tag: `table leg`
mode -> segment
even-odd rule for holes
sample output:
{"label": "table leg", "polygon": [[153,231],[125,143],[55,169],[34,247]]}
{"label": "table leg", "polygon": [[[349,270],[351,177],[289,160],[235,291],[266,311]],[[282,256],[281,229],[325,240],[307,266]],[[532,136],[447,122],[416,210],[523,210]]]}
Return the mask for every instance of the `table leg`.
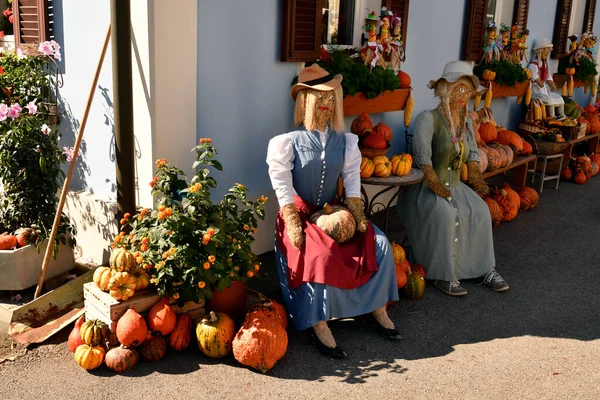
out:
{"label": "table leg", "polygon": [[403,187],[398,187],[398,189],[394,195],[390,199],[386,208],[386,213],[384,225],[384,233],[387,235],[388,222],[389,216],[390,207],[392,203],[398,196],[400,192]]}
{"label": "table leg", "polygon": [[527,163],[522,164],[515,168],[515,187],[518,188],[524,187],[526,185],[527,169],[528,171],[529,162],[525,162]]}
{"label": "table leg", "polygon": [[365,208],[364,212],[367,219],[370,219],[370,209],[369,198],[365,189],[363,185],[361,185],[361,193],[364,197],[365,198],[364,202]]}

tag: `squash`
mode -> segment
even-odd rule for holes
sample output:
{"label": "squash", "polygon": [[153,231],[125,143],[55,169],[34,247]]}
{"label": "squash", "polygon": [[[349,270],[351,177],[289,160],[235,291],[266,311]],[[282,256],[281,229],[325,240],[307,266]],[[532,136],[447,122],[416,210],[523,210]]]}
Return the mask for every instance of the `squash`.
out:
{"label": "squash", "polygon": [[411,170],[413,161],[411,155],[406,153],[399,155],[394,155],[391,160],[391,164],[392,174],[399,176],[407,176]]}
{"label": "squash", "polygon": [[16,231],[16,234],[18,247],[24,247],[29,244],[35,242],[37,236],[34,230],[30,228],[23,228]]}
{"label": "squash", "polygon": [[[201,320],[196,327],[196,335],[199,349],[207,356],[213,358],[221,358],[226,356],[232,351],[232,342],[235,336],[235,325],[233,321],[228,315],[221,313],[216,313],[211,310],[209,315]],[[283,329],[278,323],[272,322],[276,325]]]}
{"label": "squash", "polygon": [[511,164],[514,158],[514,153],[512,149],[508,146],[500,144],[489,144],[489,148],[496,150],[499,154],[500,164],[499,168],[505,167]]}
{"label": "squash", "polygon": [[111,268],[118,272],[127,272],[133,269],[136,264],[135,260],[135,256],[124,248],[115,249],[111,255],[109,262]]}
{"label": "squash", "polygon": [[403,266],[397,264],[395,265],[396,273],[396,280],[398,289],[400,289],[404,287],[407,281],[407,275],[405,271]]}
{"label": "squash", "polygon": [[521,137],[515,132],[508,130],[503,130],[498,133],[497,138],[497,142],[504,145],[511,147],[514,152],[519,153],[523,152],[523,141]]}
{"label": "squash", "polygon": [[583,171],[581,170],[580,170],[575,174],[574,181],[575,183],[580,184],[584,184],[587,180],[587,179]]}
{"label": "squash", "polygon": [[423,276],[417,273],[412,273],[410,270],[407,276],[407,281],[404,287],[404,293],[407,298],[411,300],[417,300],[422,297],[425,289],[425,280]]}
{"label": "squash", "polygon": [[364,137],[373,130],[373,123],[372,123],[368,113],[362,112],[359,116],[354,119],[351,125],[351,132],[362,138]]}
{"label": "squash", "polygon": [[360,176],[362,179],[366,179],[370,178],[373,174],[375,167],[372,160],[368,158],[364,157],[363,156],[361,161],[360,168]]}
{"label": "squash", "polygon": [[504,189],[501,189],[494,194],[493,199],[497,202],[500,207],[502,211],[502,215],[501,222],[507,222],[513,220],[516,216],[518,212],[518,206],[512,199]]}
{"label": "squash", "polygon": [[235,359],[243,365],[248,366],[264,373],[271,369],[286,353],[288,344],[288,337],[286,332],[280,324],[268,318],[246,318],[240,329],[233,340],[232,346]]}
{"label": "squash", "polygon": [[192,322],[191,318],[188,313],[183,313],[177,314],[176,323],[174,329],[170,332],[169,337],[169,344],[172,349],[176,351],[180,351],[184,350],[189,346],[191,339],[191,330]]}
{"label": "squash", "polygon": [[169,298],[162,298],[152,306],[148,313],[148,318],[147,318],[149,330],[153,333],[159,333],[162,335],[168,335],[174,328],[176,324],[176,315],[169,302]]}
{"label": "squash", "polygon": [[18,244],[18,240],[16,236],[12,235],[5,234],[5,235],[0,236],[0,250],[10,250],[14,249],[17,245]]}
{"label": "squash", "polygon": [[478,147],[479,159],[479,164],[481,173],[485,172],[488,166],[488,157],[487,148],[482,147]]}
{"label": "squash", "polygon": [[138,267],[129,273],[133,275],[136,280],[136,285],[135,292],[145,289],[149,286],[150,282],[150,277],[147,271],[145,270],[141,267]]}
{"label": "squash", "polygon": [[573,178],[573,170],[569,167],[568,167],[561,171],[561,175],[560,179],[563,181],[571,181]]}
{"label": "squash", "polygon": [[517,204],[517,208],[520,209],[520,197],[518,193],[510,187],[510,185],[506,182],[505,181],[501,187],[507,192],[507,193],[515,204]]}
{"label": "squash", "polygon": [[81,344],[83,345],[78,346],[73,357],[79,366],[87,370],[91,370],[96,368],[102,365],[105,355],[105,351],[103,347],[99,346],[95,346],[93,347],[86,344]]}
{"label": "squash", "polygon": [[498,134],[495,126],[490,122],[485,122],[480,125],[479,129],[479,133],[482,141],[486,144],[488,144],[496,140],[497,138],[497,134]]}
{"label": "squash", "polygon": [[401,264],[406,258],[406,254],[404,249],[401,245],[397,244],[393,241],[391,245],[392,247],[392,251],[394,259],[395,264]]}
{"label": "squash", "polygon": [[80,329],[80,333],[82,341],[87,345],[96,346],[101,344],[105,338],[107,338],[109,333],[107,325],[103,322],[95,319],[91,319],[83,323]]}
{"label": "squash", "polygon": [[596,162],[592,161],[591,164],[592,170],[591,175],[594,176],[597,174],[598,174],[600,167],[599,169],[599,165]]}
{"label": "squash", "polygon": [[600,116],[596,114],[588,114],[587,118],[589,122],[590,130],[591,133],[596,133],[600,132]]}
{"label": "squash", "polygon": [[377,156],[372,160],[375,166],[374,173],[375,176],[385,178],[390,177],[392,169],[391,164],[389,160],[386,156]]}
{"label": "squash", "polygon": [[525,186],[517,190],[520,198],[520,205],[521,203],[520,209],[524,211],[533,209],[538,204],[539,200],[539,195],[536,190],[526,186]]}
{"label": "squash", "polygon": [[399,70],[397,74],[397,76],[400,82],[400,88],[410,88],[411,86],[411,79],[410,75],[405,72],[401,70]]}
{"label": "squash", "polygon": [[142,316],[133,309],[129,308],[125,313],[117,322],[116,335],[119,342],[123,345],[129,348],[139,346],[146,338],[148,331],[146,322]]}
{"label": "squash", "polygon": [[532,153],[533,152],[533,148],[531,144],[525,140],[523,140],[523,147],[522,154],[524,155],[528,155]]}
{"label": "squash", "polygon": [[565,74],[568,75],[574,75],[575,73],[576,72],[574,67],[569,67],[571,68],[565,68]]}
{"label": "squash", "polygon": [[498,150],[497,150],[493,148],[488,148],[487,151],[488,161],[488,165],[486,171],[493,171],[500,168],[501,162],[502,164],[501,155]]}
{"label": "squash", "polygon": [[317,211],[311,215],[310,220],[313,224],[317,225],[320,229],[338,243],[342,243],[350,239],[354,236],[356,229],[356,221],[350,211],[344,207],[338,205],[334,206],[331,206],[327,203],[325,203],[322,210]]}
{"label": "squash", "polygon": [[101,266],[95,269],[93,276],[93,281],[100,290],[105,291],[109,291],[109,282],[112,276],[112,271],[110,268]]}
{"label": "squash", "polygon": [[592,163],[593,162],[594,162],[600,166],[600,154],[596,153],[591,153],[593,154],[589,157]]}
{"label": "squash", "polygon": [[139,348],[139,355],[141,360],[145,362],[153,362],[157,361],[161,359],[165,356],[167,348],[166,341],[164,337],[160,336],[152,336],[144,341]]}
{"label": "squash", "polygon": [[85,316],[80,316],[75,323],[74,327],[70,333],[68,339],[67,344],[70,351],[74,353],[79,345],[85,344],[81,337],[81,327],[85,321]]}
{"label": "squash", "polygon": [[210,310],[233,316],[243,316],[245,312],[248,289],[244,282],[237,280],[233,280],[228,288],[225,288],[221,291],[215,288],[212,293],[212,297],[210,299]]}
{"label": "squash", "polygon": [[494,80],[496,76],[496,72],[487,69],[483,72],[482,76],[484,80],[488,81],[492,81]]}
{"label": "squash", "polygon": [[410,267],[411,273],[416,274],[420,274],[425,280],[426,278],[426,272],[423,266],[422,266],[418,264],[412,264]]}
{"label": "squash", "polygon": [[121,373],[129,371],[137,365],[139,358],[138,353],[134,350],[121,346],[110,349],[105,356],[105,363],[108,368],[118,373]]}
{"label": "squash", "polygon": [[110,295],[117,300],[125,301],[134,295],[136,289],[137,283],[135,277],[127,272],[115,272],[109,281],[109,285],[108,286]]}
{"label": "squash", "polygon": [[373,127],[373,132],[382,136],[387,141],[385,142],[390,142],[392,139],[393,134],[391,128],[387,125],[381,122],[379,123]]}
{"label": "squash", "polygon": [[281,325],[285,330],[287,327],[287,314],[284,309],[282,305],[271,299],[263,302],[257,303],[250,307],[248,314],[246,315],[246,319],[261,318],[269,318]]}
{"label": "squash", "polygon": [[388,143],[385,138],[385,137],[381,135],[374,132],[371,132],[365,137],[362,143],[364,147],[374,149],[381,150],[386,149]]}
{"label": "squash", "polygon": [[483,199],[489,209],[492,222],[492,226],[495,227],[499,225],[502,219],[502,210],[498,203],[493,199],[491,197],[487,197]]}

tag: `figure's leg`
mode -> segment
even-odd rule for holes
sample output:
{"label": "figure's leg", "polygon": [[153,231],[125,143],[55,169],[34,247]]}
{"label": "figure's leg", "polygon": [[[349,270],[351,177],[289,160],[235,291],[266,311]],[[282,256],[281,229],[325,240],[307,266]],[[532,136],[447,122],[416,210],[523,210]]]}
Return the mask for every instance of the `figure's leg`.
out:
{"label": "figure's leg", "polygon": [[547,114],[548,118],[553,119],[555,119],[556,118],[555,113],[555,106],[553,105],[545,105],[545,106],[547,110]]}
{"label": "figure's leg", "polygon": [[557,110],[556,113],[556,118],[559,120],[565,119],[566,117],[564,109],[564,104],[560,104],[556,106]]}
{"label": "figure's leg", "polygon": [[326,322],[324,321],[319,321],[313,328],[314,333],[316,337],[316,345],[319,352],[323,355],[333,358],[342,358],[346,357],[346,353],[339,347],[338,347],[334,338]]}
{"label": "figure's leg", "polygon": [[375,328],[377,332],[387,339],[397,340],[402,339],[401,335],[395,328],[394,324],[389,317],[385,306],[375,310],[371,313],[376,321]]}

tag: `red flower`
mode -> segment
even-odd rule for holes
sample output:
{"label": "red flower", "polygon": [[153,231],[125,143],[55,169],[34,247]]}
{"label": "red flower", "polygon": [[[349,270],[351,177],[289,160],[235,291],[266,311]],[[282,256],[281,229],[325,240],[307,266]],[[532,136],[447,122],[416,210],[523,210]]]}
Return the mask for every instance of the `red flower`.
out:
{"label": "red flower", "polygon": [[12,15],[9,17],[9,21],[11,24],[14,23],[14,16]]}
{"label": "red flower", "polygon": [[0,38],[3,38],[5,36],[4,31],[0,31]]}
{"label": "red flower", "polygon": [[3,12],[4,16],[7,17],[11,16],[12,14],[12,9],[13,8],[10,7],[6,8]]}
{"label": "red flower", "polygon": [[2,67],[0,65],[0,75],[4,73],[4,71]]}

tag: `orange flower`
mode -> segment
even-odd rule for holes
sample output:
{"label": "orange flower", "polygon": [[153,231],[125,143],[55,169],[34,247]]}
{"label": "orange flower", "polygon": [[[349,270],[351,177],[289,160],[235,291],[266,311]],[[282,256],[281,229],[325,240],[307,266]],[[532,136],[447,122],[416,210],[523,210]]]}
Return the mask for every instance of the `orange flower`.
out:
{"label": "orange flower", "polygon": [[236,266],[234,267],[235,271],[239,271],[240,269],[240,267],[238,266]]}
{"label": "orange flower", "polygon": [[245,231],[249,231],[250,229],[251,228],[247,225],[244,225],[243,228]]}
{"label": "orange flower", "polygon": [[203,267],[204,270],[207,270],[211,268],[211,266],[210,262],[204,262]]}
{"label": "orange flower", "polygon": [[142,243],[148,243],[150,239],[148,238],[150,237],[145,237],[142,239]]}
{"label": "orange flower", "polygon": [[215,229],[211,227],[207,229],[207,234],[208,234],[212,236],[215,234]]}
{"label": "orange flower", "polygon": [[208,255],[208,260],[210,263],[214,263],[216,258],[215,257],[214,255],[210,255],[209,257]]}
{"label": "orange flower", "polygon": [[170,252],[168,251],[166,251],[162,253],[162,257],[163,259],[167,259],[170,255]]}
{"label": "orange flower", "polygon": [[201,281],[199,283],[198,281],[198,286],[201,290],[202,289],[206,286],[205,282]]}
{"label": "orange flower", "polygon": [[268,201],[268,197],[261,195],[261,196],[258,200],[258,202],[263,203],[267,202]]}
{"label": "orange flower", "polygon": [[248,271],[247,274],[248,277],[251,278],[254,276],[254,272],[252,271]]}
{"label": "orange flower", "polygon": [[148,211],[148,209],[147,208],[143,208],[140,212],[140,215],[144,216]]}
{"label": "orange flower", "polygon": [[119,236],[123,237],[127,234],[123,231],[119,233]]}
{"label": "orange flower", "polygon": [[148,264],[144,264],[143,267],[145,270],[150,270],[152,267],[152,265]]}
{"label": "orange flower", "polygon": [[159,220],[162,220],[166,218],[166,216],[164,212],[163,211],[159,211],[158,214],[158,216],[157,216]]}
{"label": "orange flower", "polygon": [[260,266],[257,264],[254,265],[254,269],[257,273],[260,269]]}
{"label": "orange flower", "polygon": [[141,256],[139,256],[136,258],[136,262],[139,264],[141,264],[144,260],[145,259]]}
{"label": "orange flower", "polygon": [[177,300],[178,298],[179,300],[180,295],[177,293],[176,292],[173,296],[173,298]]}
{"label": "orange flower", "polygon": [[114,240],[117,243],[121,243],[122,241],[122,236],[118,235],[120,236],[116,236]]}
{"label": "orange flower", "polygon": [[165,205],[161,205],[160,207],[159,205],[158,211],[163,211],[167,208],[166,207]]}
{"label": "orange flower", "polygon": [[146,243],[142,243],[140,247],[140,250],[144,252],[148,250],[148,244]]}
{"label": "orange flower", "polygon": [[212,143],[212,139],[210,138],[201,138],[200,141],[200,143]]}
{"label": "orange flower", "polygon": [[120,220],[120,224],[123,225],[125,225],[127,222],[127,220],[123,218],[123,219]]}
{"label": "orange flower", "polygon": [[129,240],[131,241],[133,240],[135,235],[133,234],[135,233],[130,233],[129,236]]}
{"label": "orange flower", "polygon": [[152,187],[156,186],[155,185],[158,181],[158,177],[155,176],[149,184]]}
{"label": "orange flower", "polygon": [[235,277],[235,273],[233,272],[231,272],[230,275],[230,277]]}
{"label": "orange flower", "polygon": [[163,159],[158,159],[156,162],[156,167],[159,168],[163,167],[167,162],[165,158],[161,158]]}
{"label": "orange flower", "polygon": [[131,214],[129,213],[125,213],[124,216],[125,219],[127,219],[131,217]]}
{"label": "orange flower", "polygon": [[164,211],[167,216],[171,216],[173,213],[173,212],[172,208],[168,207],[170,208],[166,208]]}
{"label": "orange flower", "polygon": [[255,234],[257,233],[257,229],[256,228],[252,228],[252,233]]}
{"label": "orange flower", "polygon": [[198,183],[196,183],[190,187],[190,191],[191,193],[195,193],[202,189],[202,184]]}
{"label": "orange flower", "polygon": [[173,235],[174,231],[173,233],[173,230],[169,230],[168,234],[169,232],[169,235]]}
{"label": "orange flower", "polygon": [[231,263],[232,262],[232,258],[228,258],[227,261],[227,263]]}
{"label": "orange flower", "polygon": [[203,241],[205,245],[208,244],[208,243],[211,239],[211,235],[207,233],[203,235]]}

